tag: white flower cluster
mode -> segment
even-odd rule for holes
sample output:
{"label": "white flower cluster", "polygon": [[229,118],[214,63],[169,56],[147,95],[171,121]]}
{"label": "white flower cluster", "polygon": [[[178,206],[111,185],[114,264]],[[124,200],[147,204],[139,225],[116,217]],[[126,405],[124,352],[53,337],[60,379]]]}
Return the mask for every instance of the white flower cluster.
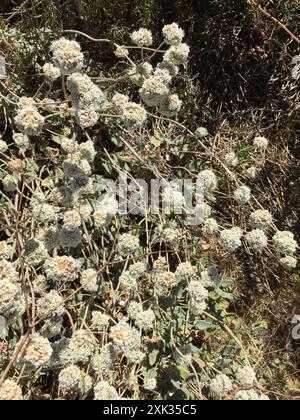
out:
{"label": "white flower cluster", "polygon": [[233,389],[233,385],[231,380],[227,375],[223,374],[218,374],[215,378],[211,380],[210,385],[210,390],[212,394],[215,398],[223,398],[229,394]]}
{"label": "white flower cluster", "polygon": [[[38,333],[32,333],[29,337],[21,352],[19,353],[15,362],[15,366],[20,369],[24,366],[27,372],[32,372],[46,365],[46,364],[50,359],[53,351],[48,339],[43,337]],[[19,347],[24,338],[23,336],[17,344],[16,349]]]}
{"label": "white flower cluster", "polygon": [[10,262],[3,259],[0,262],[0,315],[4,317],[8,323],[12,322],[22,315],[25,311],[25,297],[19,282],[19,276],[14,265]]}
{"label": "white flower cluster", "polygon": [[240,186],[234,193],[234,197],[238,204],[240,205],[244,205],[248,203],[251,199],[251,191],[249,187],[245,186]]}
{"label": "white flower cluster", "polygon": [[98,290],[99,286],[99,277],[97,271],[93,269],[87,269],[82,272],[80,281],[82,286],[84,290],[90,293],[96,292]]}
{"label": "white flower cluster", "polygon": [[72,257],[64,256],[60,256],[58,257],[50,258],[45,262],[44,267],[47,278],[56,281],[71,282],[77,279],[79,275],[81,267],[80,263]]}
{"label": "white flower cluster", "polygon": [[141,337],[140,333],[136,328],[129,325],[125,320],[120,320],[118,324],[112,327],[110,331],[110,337],[117,349],[121,350],[127,358],[131,359],[131,354],[136,351],[140,351],[141,343]]}
{"label": "white flower cluster", "polygon": [[263,251],[268,245],[268,239],[266,235],[262,230],[257,229],[245,235],[245,237],[250,247],[254,252],[258,252],[259,253]]}
{"label": "white flower cluster", "polygon": [[16,401],[23,400],[23,397],[21,388],[15,381],[8,379],[3,382],[3,383],[0,387],[0,402],[1,400],[12,401]]}
{"label": "white flower cluster", "polygon": [[206,302],[209,296],[208,290],[204,287],[198,279],[196,280],[192,280],[189,284],[187,288],[188,293],[191,299],[189,303],[190,310],[193,315],[198,316],[203,314],[207,307],[207,303]]}
{"label": "white flower cluster", "polygon": [[61,70],[57,67],[52,64],[52,63],[45,63],[42,69],[43,73],[47,79],[51,82],[52,82],[58,79],[61,75]]}
{"label": "white flower cluster", "polygon": [[20,108],[19,109],[15,118],[15,123],[17,127],[21,132],[23,134],[29,136],[37,136],[41,134],[45,121],[45,119],[39,112],[36,107],[32,105],[28,105]]}
{"label": "white flower cluster", "polygon": [[220,237],[219,242],[222,248],[226,251],[231,252],[235,252],[238,248],[242,246],[241,237],[242,239],[243,233],[241,229],[237,227],[232,227],[234,228],[224,230],[220,233]]}
{"label": "white flower cluster", "polygon": [[83,61],[84,57],[79,43],[75,41],[69,40],[65,38],[61,38],[51,43],[51,51],[53,55],[53,60],[54,64],[58,67],[63,75],[72,73],[79,70],[83,67]]}
{"label": "white flower cluster", "polygon": [[114,347],[112,343],[109,343],[100,348],[99,353],[94,354],[91,360],[91,364],[92,368],[98,375],[107,376],[108,376],[113,369],[116,358],[116,352]]}
{"label": "white flower cluster", "polygon": [[104,196],[102,200],[98,202],[97,207],[93,215],[94,222],[96,227],[101,228],[105,227],[106,226],[110,223],[113,216],[117,214],[118,208],[118,203],[116,199],[108,194]]}
{"label": "white flower cluster", "polygon": [[253,143],[255,148],[260,151],[264,151],[268,148],[269,142],[267,138],[258,136],[260,137],[255,137],[255,138]]}
{"label": "white flower cluster", "polygon": [[139,30],[132,33],[131,38],[134,43],[140,47],[149,47],[152,45],[153,41],[152,33],[148,30],[144,28],[140,28]]}
{"label": "white flower cluster", "polygon": [[225,164],[229,167],[236,168],[239,164],[239,159],[234,151],[233,151],[226,153],[224,160]]}
{"label": "white flower cluster", "polygon": [[107,382],[103,381],[100,381],[95,385],[94,390],[94,400],[104,400],[108,401],[119,400],[121,399],[118,394],[116,389]]}
{"label": "white flower cluster", "polygon": [[119,237],[118,246],[118,250],[123,257],[135,254],[138,250],[140,246],[140,243],[138,238],[130,233],[124,233]]}
{"label": "white flower cluster", "polygon": [[71,98],[80,126],[84,128],[92,127],[98,123],[99,116],[98,112],[106,108],[107,104],[106,97],[100,88],[85,74],[77,73],[72,73],[67,80],[67,87],[71,94]]}
{"label": "white flower cluster", "polygon": [[293,233],[288,231],[279,231],[273,236],[273,241],[279,252],[287,256],[292,256],[296,253],[298,246]]}
{"label": "white flower cluster", "polygon": [[148,331],[153,329],[153,325],[155,321],[155,315],[152,309],[143,310],[143,305],[134,301],[129,304],[127,312],[128,312],[128,317],[133,320],[136,326],[141,329],[145,331]]}
{"label": "white flower cluster", "polygon": [[269,227],[273,220],[272,216],[268,210],[258,210],[256,211],[251,213],[250,218],[250,225],[251,225],[253,229],[260,229],[264,230]]}

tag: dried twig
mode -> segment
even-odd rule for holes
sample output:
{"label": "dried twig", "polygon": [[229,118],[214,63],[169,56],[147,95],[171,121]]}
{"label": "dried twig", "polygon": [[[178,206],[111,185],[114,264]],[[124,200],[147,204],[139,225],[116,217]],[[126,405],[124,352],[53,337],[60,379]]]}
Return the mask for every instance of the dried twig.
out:
{"label": "dried twig", "polygon": [[267,11],[260,5],[259,5],[255,1],[251,2],[261,13],[267,17],[272,20],[288,34],[294,41],[300,45],[300,39],[293,33],[289,30],[287,26]]}

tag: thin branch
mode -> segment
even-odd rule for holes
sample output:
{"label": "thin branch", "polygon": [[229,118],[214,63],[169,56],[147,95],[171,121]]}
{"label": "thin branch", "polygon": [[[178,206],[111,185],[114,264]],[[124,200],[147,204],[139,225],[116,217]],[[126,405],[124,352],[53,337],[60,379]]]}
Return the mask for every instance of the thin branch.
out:
{"label": "thin branch", "polygon": [[293,33],[289,30],[287,26],[267,11],[260,5],[253,1],[253,5],[263,14],[267,17],[272,20],[288,34],[294,41],[300,45],[300,39]]}

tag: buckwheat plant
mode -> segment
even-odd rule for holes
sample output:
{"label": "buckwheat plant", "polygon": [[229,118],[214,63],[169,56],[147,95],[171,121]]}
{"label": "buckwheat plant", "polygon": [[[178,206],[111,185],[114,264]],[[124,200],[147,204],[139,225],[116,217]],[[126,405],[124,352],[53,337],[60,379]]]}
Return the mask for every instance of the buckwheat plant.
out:
{"label": "buckwheat plant", "polygon": [[[2,133],[0,141],[1,206],[0,273],[0,399],[83,399],[108,400],[131,399],[267,399],[260,396],[268,374],[259,351],[249,352],[251,331],[233,312],[240,272],[232,266],[239,255],[250,264],[255,259],[256,266],[270,258],[284,271],[296,269],[298,245],[292,232],[278,230],[270,210],[264,209],[256,199],[252,181],[246,187],[244,162],[237,151],[230,150],[225,156],[214,149],[213,136],[201,125],[188,125],[185,83],[191,49],[185,41],[185,32],[176,22],[164,26],[161,34],[140,27],[127,35],[128,46],[110,40],[93,38],[83,32],[68,30],[58,36],[52,31],[43,31],[45,50],[38,45],[31,46],[38,63],[36,70],[24,68],[22,72],[31,75],[25,84],[13,62],[8,62],[7,79],[0,82]],[[104,71],[102,64],[93,61],[84,41],[92,42],[103,44],[114,63],[109,71]],[[147,202],[142,186],[158,180],[162,187],[153,193],[158,202],[167,194],[170,202],[162,212]],[[203,187],[203,195],[191,183],[187,189],[194,198],[170,182],[187,175]],[[16,30],[11,47],[17,56],[27,55],[21,31]],[[265,137],[256,137],[252,149],[267,154],[269,142]],[[202,215],[198,224],[189,223],[198,212]],[[121,186],[125,176],[129,184],[128,192]]]}

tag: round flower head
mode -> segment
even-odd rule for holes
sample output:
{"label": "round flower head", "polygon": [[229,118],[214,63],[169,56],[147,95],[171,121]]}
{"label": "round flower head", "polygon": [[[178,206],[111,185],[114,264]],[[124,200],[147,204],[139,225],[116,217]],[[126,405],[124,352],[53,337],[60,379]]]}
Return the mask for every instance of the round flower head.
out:
{"label": "round flower head", "polygon": [[20,108],[31,107],[35,107],[36,105],[36,100],[35,102],[34,98],[24,96],[19,99],[18,106]]}
{"label": "round flower head", "polygon": [[207,309],[207,305],[206,301],[201,301],[191,298],[189,301],[189,309],[190,313],[194,316],[202,316],[203,314]]}
{"label": "round flower head", "polygon": [[24,256],[26,265],[33,266],[37,266],[41,264],[45,260],[50,257],[44,243],[41,241],[34,238],[32,238],[26,243]]}
{"label": "round flower head", "polygon": [[8,148],[8,146],[6,142],[0,139],[0,153],[5,154],[7,152]]}
{"label": "round flower head", "polygon": [[83,159],[88,161],[90,163],[94,162],[95,158],[97,153],[96,153],[93,141],[90,140],[80,144],[79,149],[79,151]]}
{"label": "round flower head", "polygon": [[131,292],[136,291],[138,288],[137,278],[128,272],[124,272],[120,277],[119,279],[120,289],[124,291]]}
{"label": "round flower head", "polygon": [[15,143],[18,148],[24,151],[26,151],[30,145],[28,136],[25,135],[21,133],[15,133],[13,136],[14,143]]}
{"label": "round flower head", "polygon": [[215,286],[221,282],[222,278],[219,271],[216,267],[213,266],[206,269],[201,273],[199,281],[200,281],[202,285],[206,288],[210,288]]}
{"label": "round flower head", "polygon": [[68,77],[67,82],[67,87],[71,94],[71,98],[73,105],[77,112],[82,111],[92,111],[94,112],[102,110],[106,105],[106,97],[102,90],[85,74],[79,73],[74,73]]}
{"label": "round flower head", "polygon": [[125,105],[129,102],[129,98],[127,95],[119,94],[121,93],[116,93],[112,98],[112,103],[113,105],[119,113],[122,113]]}
{"label": "round flower head", "polygon": [[217,234],[219,230],[219,226],[217,221],[215,219],[211,218],[205,220],[203,226],[203,231],[204,235],[212,235]]}
{"label": "round flower head", "polygon": [[265,229],[271,224],[273,220],[272,216],[268,210],[259,210],[252,212],[250,216],[250,224],[253,229],[260,229],[264,230]]}
{"label": "round flower head", "polygon": [[138,314],[142,312],[143,310],[143,306],[141,303],[132,301],[134,302],[130,302],[127,311],[128,317],[133,320],[134,320],[137,318]]}
{"label": "round flower head", "polygon": [[173,64],[171,63],[162,62],[157,65],[157,69],[163,70],[167,70],[171,77],[175,77],[177,76],[179,72],[179,68]]}
{"label": "round flower head", "polygon": [[13,380],[8,379],[3,382],[3,383],[0,387],[0,400],[14,401],[23,400],[22,390],[20,386],[16,384]]}
{"label": "round flower head", "polygon": [[256,167],[252,166],[248,168],[247,168],[245,172],[245,176],[249,177],[247,178],[255,179],[257,177],[258,171]]}
{"label": "round flower head", "polygon": [[129,56],[129,51],[128,49],[121,46],[118,46],[115,51],[114,54],[115,52],[116,57],[121,58],[125,58]]}
{"label": "round flower head", "polygon": [[127,352],[126,357],[129,363],[137,365],[142,363],[145,358],[145,353],[138,349],[134,349]]}
{"label": "round flower head", "polygon": [[167,261],[165,257],[159,257],[158,259],[153,262],[153,271],[155,274],[165,272],[168,270],[168,265]]}
{"label": "round flower head", "polygon": [[121,399],[118,394],[116,390],[113,386],[109,385],[109,383],[104,381],[100,381],[95,385],[94,390],[94,400],[119,400]]}
{"label": "round flower head", "polygon": [[0,283],[0,315],[2,315],[8,318],[9,317],[13,315],[14,315],[14,313],[16,302],[20,301],[22,294],[21,288],[16,284],[13,283],[9,281],[5,281],[1,280]]}
{"label": "round flower head", "polygon": [[2,180],[3,187],[6,192],[12,192],[16,191],[17,187],[18,187],[18,183],[16,179],[11,175],[6,175]]}
{"label": "round flower head", "polygon": [[135,254],[137,250],[138,251],[140,244],[139,239],[131,234],[132,233],[124,233],[119,237],[118,246],[119,251],[122,256],[127,256],[133,254]]}
{"label": "round flower head", "polygon": [[82,55],[80,44],[75,41],[71,41],[64,38],[60,38],[51,44],[51,51],[53,55],[53,61],[55,65],[59,68],[62,74],[69,74],[74,72],[82,68],[84,56]]}
{"label": "round flower head", "polygon": [[75,248],[81,244],[82,236],[80,229],[76,228],[68,229],[70,228],[63,227],[61,231],[59,233],[59,241],[62,248]]}
{"label": "round flower head", "polygon": [[47,293],[48,285],[46,277],[42,275],[37,275],[39,276],[36,276],[32,283],[33,287],[33,289],[36,295],[45,295],[43,294]]}
{"label": "round flower head", "polygon": [[93,311],[92,313],[92,317],[91,324],[95,329],[100,331],[104,329],[109,326],[110,321],[110,317],[107,315],[99,311]]}
{"label": "round flower head", "polygon": [[176,270],[176,274],[175,272],[176,277],[179,281],[184,280],[189,280],[194,277],[197,273],[197,268],[193,266],[192,265],[190,262],[183,262],[185,263],[180,263]]}
{"label": "round flower head", "polygon": [[165,228],[162,233],[162,238],[166,243],[171,244],[176,243],[178,240],[180,236],[179,237],[179,233],[177,229],[169,228]]}
{"label": "round flower head", "polygon": [[297,259],[293,257],[289,256],[285,257],[280,259],[280,263],[283,268],[287,270],[294,270],[297,266]]}
{"label": "round flower head", "polygon": [[168,271],[164,272],[158,272],[156,276],[155,277],[155,284],[161,287],[163,287],[169,289],[173,288],[177,283],[175,274],[171,272],[166,272]]}
{"label": "round flower head", "polygon": [[172,81],[172,77],[168,69],[164,69],[157,67],[155,71],[154,72],[154,78],[155,78],[161,82],[166,85],[169,85]]}
{"label": "round flower head", "polygon": [[176,116],[180,111],[182,106],[182,102],[177,94],[171,94],[163,101],[160,107],[160,112],[165,116],[169,118]]}
{"label": "round flower head", "polygon": [[93,269],[88,269],[82,272],[80,281],[82,286],[84,290],[90,293],[96,292],[98,290],[99,286],[99,281],[97,272]]}
{"label": "round flower head", "polygon": [[262,151],[266,150],[268,148],[269,142],[265,137],[256,137],[254,140],[254,147],[259,150]]}
{"label": "round flower head", "polygon": [[237,373],[236,378],[239,384],[244,388],[252,388],[255,384],[256,380],[256,376],[255,372],[251,367],[247,366],[246,367],[239,369],[239,371]]}
{"label": "round flower head", "polygon": [[14,251],[12,246],[8,245],[9,244],[5,241],[0,241],[0,259],[5,259],[3,260],[10,259],[13,255]]}
{"label": "round flower head", "polygon": [[287,256],[292,256],[296,253],[298,246],[298,245],[294,238],[294,234],[288,231],[279,231],[273,236],[273,241],[279,252]]}
{"label": "round flower head", "polygon": [[136,328],[132,327],[125,321],[121,320],[118,324],[112,327],[110,331],[110,337],[117,348],[123,351],[125,355],[132,350],[140,348],[141,343],[141,339],[140,332]]}
{"label": "round flower head", "polygon": [[64,306],[63,299],[56,290],[52,290],[37,301],[37,315],[39,318],[43,318],[43,319],[48,317],[61,316],[64,314],[65,310]]}
{"label": "round flower head", "polygon": [[232,382],[228,376],[224,374],[219,374],[212,380],[211,381],[210,386],[210,390],[213,396],[217,398],[223,398],[229,394],[233,389],[233,385]]}
{"label": "round flower head", "polygon": [[47,63],[43,66],[42,71],[43,73],[47,79],[51,82],[55,81],[56,80],[61,76],[61,72],[59,68],[55,66],[51,63]]}
{"label": "round flower head", "polygon": [[116,353],[114,347],[112,343],[108,343],[101,348],[99,353],[96,354],[92,357],[91,362],[92,369],[99,375],[106,376],[108,376],[113,369],[116,358]]}
{"label": "round flower head", "polygon": [[214,171],[207,169],[209,170],[203,170],[203,171],[199,173],[197,182],[199,182],[204,188],[204,192],[211,192],[217,189],[218,187],[218,180],[216,175],[214,172]]}
{"label": "round flower head", "polygon": [[[15,366],[19,369],[25,366],[26,371],[34,371],[44,366],[50,359],[53,351],[48,339],[43,337],[39,333],[34,333],[29,336],[29,338],[18,355],[15,364]],[[15,347],[18,348],[23,339],[22,337],[20,341]]]}
{"label": "round flower head", "polygon": [[142,87],[139,92],[142,99],[148,106],[157,106],[163,102],[166,98],[169,92],[169,90],[167,86],[157,78],[155,77],[149,77],[151,78],[145,80]]}
{"label": "round flower head", "polygon": [[62,392],[65,393],[77,391],[79,387],[81,376],[81,372],[79,367],[75,365],[70,365],[61,371],[58,378],[59,382],[59,386]]}
{"label": "round flower head", "polygon": [[77,203],[74,208],[77,210],[83,222],[87,222],[89,219],[92,213],[93,209],[89,202],[79,202],[81,203]]}
{"label": "round flower head", "polygon": [[184,31],[179,27],[177,23],[172,23],[172,24],[164,26],[163,30],[163,34],[165,39],[165,42],[170,45],[176,45],[181,43],[184,37]]}
{"label": "round flower head", "polygon": [[45,120],[43,116],[39,113],[35,107],[31,106],[26,106],[28,107],[21,108],[18,112],[15,118],[15,122],[19,130],[24,134],[30,136],[37,136],[41,134],[44,124]]}
{"label": "round flower head", "polygon": [[78,110],[77,115],[77,119],[79,124],[81,128],[88,128],[93,127],[98,123],[99,117],[98,113],[92,108],[85,108],[87,109]]}
{"label": "round flower head", "polygon": [[169,50],[164,54],[164,61],[168,63],[171,63],[175,65],[186,65],[187,63],[190,51],[190,47],[186,44],[182,43],[180,44],[171,46]]}
{"label": "round flower head", "polygon": [[240,186],[234,193],[234,197],[238,204],[240,205],[244,205],[248,203],[251,199],[251,191],[249,187],[245,186]]}
{"label": "round flower head", "polygon": [[19,281],[19,277],[18,273],[14,264],[10,262],[3,259],[0,259],[0,281],[6,281],[14,283],[16,283]]}
{"label": "round flower head", "polygon": [[156,318],[154,313],[153,310],[149,309],[148,310],[142,311],[136,314],[134,321],[135,321],[135,325],[140,329],[144,330],[145,331],[149,331],[153,329],[153,326]]}
{"label": "round flower head", "polygon": [[79,151],[79,144],[73,139],[71,139],[67,137],[63,137],[61,140],[61,146],[63,151],[69,154],[71,154],[75,153]]}
{"label": "round flower head", "polygon": [[130,79],[134,84],[138,86],[142,86],[145,80],[150,77],[153,72],[153,68],[151,64],[148,61],[140,65],[134,66],[129,70],[129,75]]}
{"label": "round flower head", "polygon": [[73,281],[78,278],[81,267],[80,263],[72,257],[64,256],[59,256],[50,259],[45,262],[44,267],[47,278],[57,281]]}
{"label": "round flower head", "polygon": [[241,229],[237,227],[221,231],[219,243],[223,249],[229,252],[235,252],[242,244],[241,239],[243,234]]}
{"label": "round flower head", "polygon": [[189,284],[187,288],[187,290],[190,296],[194,301],[199,302],[207,301],[209,294],[206,288],[197,280],[192,280]]}
{"label": "round flower head", "polygon": [[255,390],[251,389],[249,390],[244,390],[238,391],[235,395],[233,399],[239,401],[239,400],[242,401],[242,400],[247,401],[252,401],[261,400],[261,398],[260,396]]}
{"label": "round flower head", "polygon": [[147,268],[146,264],[143,260],[143,262],[138,262],[131,265],[130,266],[128,270],[129,274],[135,278],[138,279],[140,279],[145,276]]}
{"label": "round flower head", "polygon": [[238,166],[239,162],[239,160],[234,151],[231,151],[225,155],[224,161],[227,166],[230,167],[234,168]]}
{"label": "round flower head", "polygon": [[262,230],[256,229],[246,235],[246,239],[251,249],[255,252],[262,252],[268,245],[268,239],[266,235]]}
{"label": "round flower head", "polygon": [[128,103],[124,105],[123,112],[124,119],[126,123],[128,126],[133,127],[139,127],[143,125],[146,121],[147,117],[147,114],[144,108],[136,103],[132,102],[128,102]]}
{"label": "round flower head", "polygon": [[201,139],[208,137],[209,133],[207,129],[208,128],[203,127],[199,127],[196,131],[195,134],[196,138]]}
{"label": "round flower head", "polygon": [[144,377],[144,383],[143,385],[145,389],[151,391],[155,390],[157,386],[157,382],[155,378],[146,377],[145,379]]}
{"label": "round flower head", "polygon": [[82,329],[74,332],[71,338],[68,342],[60,356],[62,362],[68,364],[87,363],[95,352],[97,347],[97,342],[91,332]]}
{"label": "round flower head", "polygon": [[151,32],[149,30],[142,28],[139,29],[139,30],[132,33],[131,38],[134,43],[140,47],[144,47],[142,46],[148,47],[152,45],[153,44],[153,40]]}
{"label": "round flower head", "polygon": [[45,320],[43,326],[40,328],[40,332],[42,336],[47,338],[49,339],[60,336],[63,325],[63,321],[64,321],[63,317],[59,317],[55,316],[57,317],[52,317]]}
{"label": "round flower head", "polygon": [[76,210],[69,210],[64,214],[63,221],[64,227],[69,228],[67,229],[77,228],[81,226],[81,218],[79,212]]}

